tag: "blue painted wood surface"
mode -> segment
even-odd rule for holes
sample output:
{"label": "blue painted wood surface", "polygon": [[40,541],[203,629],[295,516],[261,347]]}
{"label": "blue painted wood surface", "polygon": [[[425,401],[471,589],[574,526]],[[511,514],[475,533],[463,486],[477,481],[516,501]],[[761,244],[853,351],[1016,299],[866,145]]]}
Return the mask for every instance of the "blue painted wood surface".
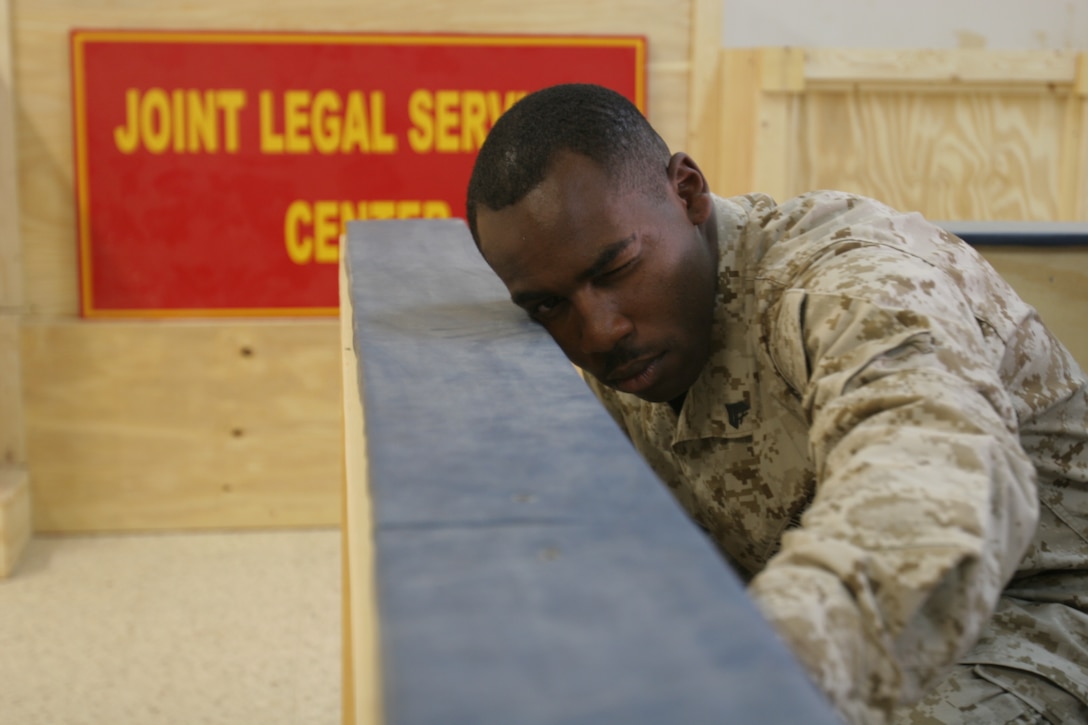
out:
{"label": "blue painted wood surface", "polygon": [[630,445],[549,337],[510,303],[504,288],[481,260],[462,221],[350,222],[346,250],[365,418],[374,531],[386,722],[390,725],[680,724],[711,723],[816,725],[838,722],[785,647],[757,613],[739,581]]}
{"label": "blue painted wood surface", "polygon": [[936,225],[957,236],[974,246],[1033,246],[1056,247],[1088,247],[1088,222],[1038,222],[1016,221],[937,221]]}

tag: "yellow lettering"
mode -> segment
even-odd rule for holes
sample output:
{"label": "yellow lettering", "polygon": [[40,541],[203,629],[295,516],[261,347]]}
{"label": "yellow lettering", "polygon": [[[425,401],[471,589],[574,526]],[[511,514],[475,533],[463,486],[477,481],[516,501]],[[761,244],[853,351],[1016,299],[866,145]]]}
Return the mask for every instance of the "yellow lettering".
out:
{"label": "yellow lettering", "polygon": [[274,97],[272,91],[261,91],[259,98],[260,108],[260,148],[262,153],[269,154],[275,154],[284,152],[284,137],[275,130],[273,101]]}
{"label": "yellow lettering", "polygon": [[487,131],[486,101],[483,92],[477,91],[466,91],[463,96],[462,107],[461,141],[460,151],[470,152],[480,148],[486,135]]}
{"label": "yellow lettering", "polygon": [[357,217],[357,209],[356,205],[348,201],[344,201],[340,203],[341,234],[345,231],[345,226],[348,221],[355,220]]}
{"label": "yellow lettering", "polygon": [[451,217],[451,211],[449,206],[446,202],[437,200],[425,201],[422,206],[423,210],[422,216],[426,219],[433,218],[447,218]]}
{"label": "yellow lettering", "polygon": [[409,117],[413,126],[407,132],[409,144],[413,151],[417,153],[426,153],[433,150],[434,138],[434,133],[432,113],[434,104],[432,94],[428,91],[421,89],[413,91],[409,99]]}
{"label": "yellow lettering", "polygon": [[141,134],[144,139],[145,146],[151,153],[162,154],[170,143],[171,131],[170,103],[166,93],[162,88],[152,88],[144,94],[140,115]]}
{"label": "yellow lettering", "polygon": [[396,207],[394,201],[371,201],[369,204],[369,218],[376,220],[393,219],[396,215]]}
{"label": "yellow lettering", "polygon": [[347,104],[344,121],[344,130],[341,145],[341,153],[348,153],[353,146],[361,152],[370,152],[370,135],[365,104],[361,92],[353,91],[348,94]]}
{"label": "yellow lettering", "polygon": [[315,95],[311,111],[311,125],[314,145],[319,152],[325,154],[335,153],[340,148],[341,126],[341,118],[337,115],[341,109],[341,101],[339,95],[330,90],[321,90]]}
{"label": "yellow lettering", "polygon": [[459,139],[456,133],[459,125],[459,103],[460,95],[457,91],[441,90],[436,93],[435,109],[436,141],[435,146],[437,152],[457,152],[460,147]]}
{"label": "yellow lettering", "polygon": [[[314,235],[315,261],[319,263],[335,263],[338,259],[338,239],[340,231],[340,225],[338,219],[339,203],[334,201],[317,201],[314,205]],[[334,242],[330,246],[330,241]]]}
{"label": "yellow lettering", "polygon": [[[177,153],[217,152],[221,145],[229,152],[237,152],[240,143],[238,115],[246,102],[245,92],[237,89],[215,91],[211,90],[175,89],[169,92],[161,88],[152,88],[142,94],[135,88],[126,90],[126,125],[114,128],[114,141],[121,153],[132,154],[141,144],[152,153],[160,154],[170,150]],[[222,112],[222,144],[220,140],[220,112]]]}
{"label": "yellow lettering", "polygon": [[502,99],[498,91],[488,91],[486,95],[488,110],[488,117],[492,124],[499,118],[506,109],[502,106]]}
{"label": "yellow lettering", "polygon": [[371,201],[323,200],[312,201],[296,200],[288,206],[284,219],[284,237],[287,254],[293,263],[301,265],[313,263],[324,264],[336,263],[339,258],[339,241],[350,221],[374,219],[447,218],[451,216],[449,204],[440,200],[377,200]]}
{"label": "yellow lettering", "polygon": [[314,248],[313,237],[302,235],[302,227],[313,223],[313,218],[310,205],[304,201],[299,200],[292,202],[289,206],[285,216],[285,242],[288,255],[292,262],[296,264],[306,264],[312,260]]}
{"label": "yellow lettering", "polygon": [[442,153],[469,153],[479,150],[490,129],[502,114],[511,106],[526,95],[527,91],[512,91],[452,90],[440,90],[432,92],[419,88],[410,95],[408,111],[411,126],[407,133],[409,144],[412,150],[417,153],[437,152]]}
{"label": "yellow lettering", "polygon": [[195,152],[201,149],[214,153],[218,148],[218,134],[215,91],[206,91],[202,94],[195,90],[188,90],[186,94],[187,126],[186,140],[189,151]]}
{"label": "yellow lettering", "polygon": [[311,142],[307,132],[309,128],[309,117],[306,110],[310,104],[311,96],[310,92],[305,90],[289,90],[284,93],[284,134],[287,153],[309,153],[312,148]]}
{"label": "yellow lettering", "polygon": [[172,113],[172,131],[173,149],[175,153],[181,153],[186,150],[185,145],[184,102],[184,93],[180,89],[176,89],[171,93]]}
{"label": "yellow lettering", "polygon": [[373,131],[373,136],[371,146],[376,153],[394,153],[397,149],[397,137],[385,131],[385,100],[384,93],[380,91],[372,91],[370,98],[371,120],[371,127]]}
{"label": "yellow lettering", "polygon": [[132,154],[136,149],[140,140],[139,118],[140,93],[138,89],[132,88],[126,90],[125,98],[126,104],[126,122],[124,126],[119,126],[114,129],[114,140],[119,151],[126,154]]}
{"label": "yellow lettering", "polygon": [[240,148],[239,119],[239,113],[246,103],[246,92],[239,89],[219,90],[216,95],[218,105],[224,111],[225,138],[224,147],[227,152],[236,153]]}

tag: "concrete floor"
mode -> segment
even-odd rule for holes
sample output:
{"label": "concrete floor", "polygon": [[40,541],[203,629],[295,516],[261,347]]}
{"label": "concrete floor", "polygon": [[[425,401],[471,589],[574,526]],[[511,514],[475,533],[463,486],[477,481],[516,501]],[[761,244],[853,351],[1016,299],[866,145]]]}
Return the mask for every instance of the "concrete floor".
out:
{"label": "concrete floor", "polygon": [[338,530],[34,538],[11,578],[0,582],[0,725],[249,725],[332,725],[340,722],[340,538]]}

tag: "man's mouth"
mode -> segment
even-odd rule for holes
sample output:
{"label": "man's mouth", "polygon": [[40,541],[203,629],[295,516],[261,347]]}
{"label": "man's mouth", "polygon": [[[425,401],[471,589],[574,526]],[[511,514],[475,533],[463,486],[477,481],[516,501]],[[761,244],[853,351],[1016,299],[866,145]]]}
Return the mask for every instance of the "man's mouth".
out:
{"label": "man's mouth", "polygon": [[609,372],[606,378],[606,383],[610,386],[623,392],[637,395],[651,387],[657,382],[660,364],[666,353],[661,353],[656,355],[631,362]]}

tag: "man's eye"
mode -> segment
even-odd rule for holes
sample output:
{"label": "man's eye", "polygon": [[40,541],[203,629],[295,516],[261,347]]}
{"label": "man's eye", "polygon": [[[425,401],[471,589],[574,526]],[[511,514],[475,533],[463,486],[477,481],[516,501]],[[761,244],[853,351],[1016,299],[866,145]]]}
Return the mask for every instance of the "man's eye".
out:
{"label": "man's eye", "polygon": [[597,280],[606,281],[618,277],[625,271],[631,268],[635,260],[631,260],[612,268],[598,276]]}
{"label": "man's eye", "polygon": [[558,298],[554,297],[549,297],[533,304],[528,311],[531,317],[538,320],[545,319],[556,312],[562,301]]}

